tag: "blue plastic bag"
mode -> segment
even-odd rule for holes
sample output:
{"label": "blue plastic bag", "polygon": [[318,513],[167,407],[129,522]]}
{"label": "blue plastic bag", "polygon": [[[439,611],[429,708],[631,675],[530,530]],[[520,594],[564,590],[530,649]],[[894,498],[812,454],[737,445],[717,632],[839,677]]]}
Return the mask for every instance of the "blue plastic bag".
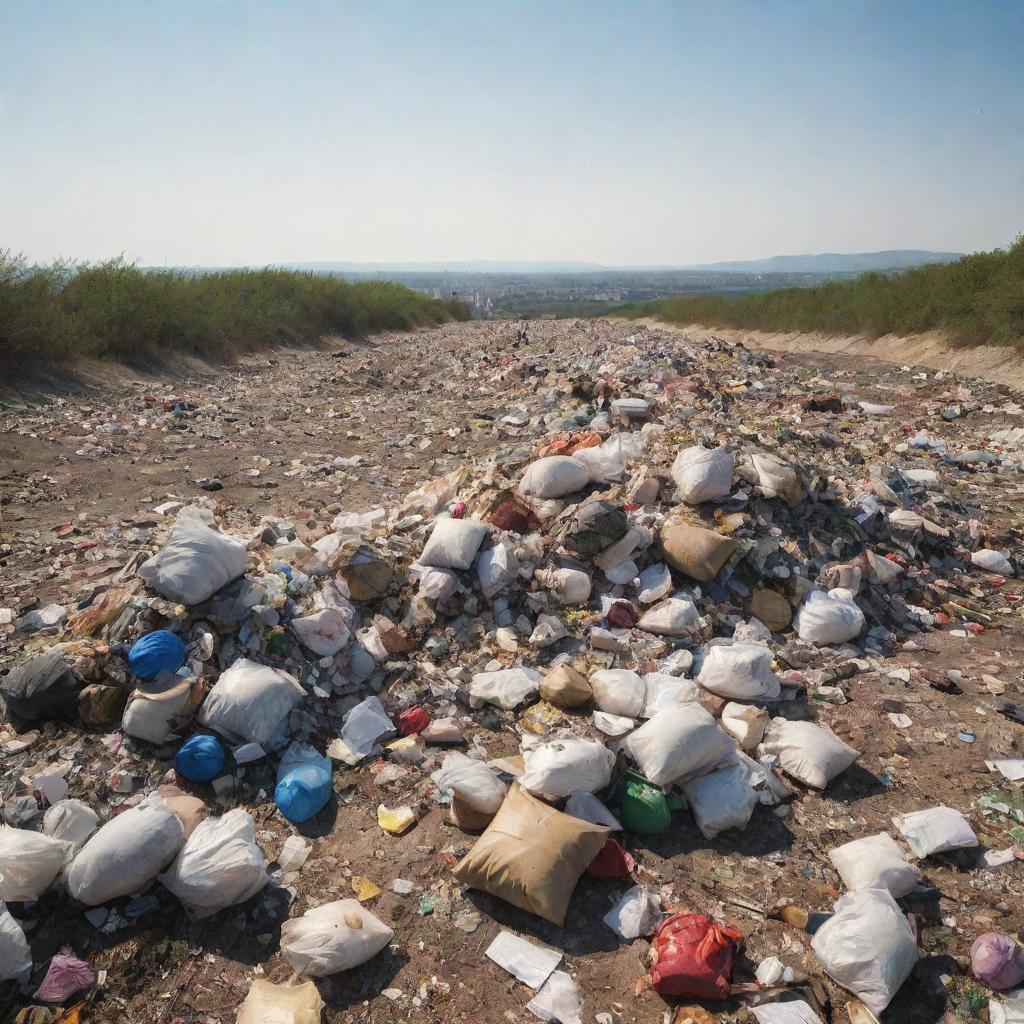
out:
{"label": "blue plastic bag", "polygon": [[213,735],[199,734],[188,739],[179,749],[175,758],[175,770],[185,778],[194,782],[208,782],[220,775],[226,760],[226,754],[220,742]]}
{"label": "blue plastic bag", "polygon": [[278,771],[278,780],[275,790],[275,801],[278,808],[286,819],[295,824],[299,824],[311,818],[326,806],[332,794],[332,766],[330,760],[317,752],[313,747],[295,742],[291,745],[283,756]]}
{"label": "blue plastic bag", "polygon": [[139,679],[148,680],[153,679],[162,672],[176,672],[185,661],[186,647],[179,636],[167,630],[157,630],[144,635],[134,643],[127,655],[128,665]]}

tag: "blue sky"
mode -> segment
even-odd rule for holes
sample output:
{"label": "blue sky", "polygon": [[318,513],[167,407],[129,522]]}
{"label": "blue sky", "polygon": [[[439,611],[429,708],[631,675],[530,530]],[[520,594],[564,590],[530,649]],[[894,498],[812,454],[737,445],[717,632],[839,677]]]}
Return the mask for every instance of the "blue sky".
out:
{"label": "blue sky", "polygon": [[38,258],[126,256],[153,264],[225,264],[320,260],[572,259],[614,264],[685,263],[810,251],[909,248],[970,250],[1008,244],[1024,223],[1024,2],[797,0],[408,2],[318,2],[4,0],[0,7],[0,245]]}

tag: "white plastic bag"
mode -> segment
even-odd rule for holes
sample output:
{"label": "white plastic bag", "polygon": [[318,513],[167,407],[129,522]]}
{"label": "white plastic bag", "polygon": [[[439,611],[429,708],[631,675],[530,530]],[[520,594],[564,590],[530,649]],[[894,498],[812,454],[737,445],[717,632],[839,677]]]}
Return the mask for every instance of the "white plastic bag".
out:
{"label": "white plastic bag", "polygon": [[144,684],[134,690],[125,708],[122,718],[122,729],[126,735],[158,745],[168,742],[176,729],[188,721],[202,697],[202,684],[197,678],[190,676],[181,677],[176,675],[165,681],[155,680]]}
{"label": "white plastic bag", "polygon": [[842,896],[835,904],[835,915],[823,923],[811,940],[812,949],[825,970],[837,983],[854,993],[876,1016],[885,1010],[915,966],[918,956],[916,941],[906,917],[886,890],[866,889]]}
{"label": "white plastic bag", "polygon": [[972,564],[990,572],[1005,576],[1010,576],[1014,575],[1012,564],[1003,552],[990,549],[981,549],[971,553],[971,560]]}
{"label": "white plastic bag", "polygon": [[99,817],[86,803],[76,799],[63,799],[52,805],[44,814],[41,831],[50,838],[68,843],[71,849],[71,855],[78,851],[99,827]]}
{"label": "white plastic bag", "polygon": [[261,890],[269,881],[265,871],[266,860],[255,839],[255,827],[251,814],[237,807],[218,818],[208,818],[199,823],[167,872],[159,876],[159,881],[179,899],[194,920],[206,918],[232,905],[244,902]]}
{"label": "white plastic bag", "polygon": [[192,508],[186,507],[180,511],[162,549],[139,567],[138,574],[152,589],[167,599],[189,606],[202,603],[228,583],[242,575],[247,566],[247,552],[243,541],[216,531],[205,524]]}
{"label": "white plastic bag", "polygon": [[458,751],[452,751],[445,755],[441,768],[431,776],[440,791],[451,796],[454,803],[457,799],[460,805],[481,818],[493,817],[503,802],[508,788],[487,765]]}
{"label": "white plastic bag", "polygon": [[657,563],[640,572],[638,579],[638,592],[637,599],[642,604],[653,604],[669,594],[674,586],[668,566],[663,563]]}
{"label": "white plastic bag", "polygon": [[280,950],[285,959],[300,976],[321,977],[362,965],[387,946],[395,933],[355,899],[343,899],[308,910],[303,916],[287,920],[281,927]]}
{"label": "white plastic bag", "polygon": [[536,625],[529,638],[529,642],[532,646],[543,648],[550,646],[569,635],[569,632],[562,621],[555,616],[541,613],[538,617]]}
{"label": "white plastic bag", "polygon": [[644,705],[639,717],[650,718],[669,705],[687,703],[699,700],[700,690],[694,681],[674,676],[664,672],[650,672],[643,676],[646,691]]}
{"label": "white plastic bag", "polygon": [[572,457],[583,465],[588,470],[591,482],[610,482],[620,480],[629,461],[641,456],[646,448],[646,442],[642,435],[637,433],[620,432],[612,435],[600,445],[578,450]]}
{"label": "white plastic bag", "polygon": [[962,813],[946,806],[939,806],[895,816],[892,820],[895,826],[910,846],[916,857],[923,858],[933,854],[958,849],[978,846],[978,840],[967,819]]}
{"label": "white plastic bag", "polygon": [[461,571],[469,569],[488,531],[488,524],[470,519],[456,519],[449,517],[441,517],[436,520],[433,530],[419,559],[420,564],[427,566],[452,569]]}
{"label": "white plastic bag", "polygon": [[518,563],[511,545],[506,542],[500,542],[481,553],[477,561],[477,572],[483,594],[489,600],[508,589],[509,584],[517,577]]}
{"label": "white plastic bag", "polygon": [[137,892],[158,875],[177,854],[185,842],[185,830],[182,823],[157,792],[151,792],[143,802],[106,822],[74,857],[67,874],[68,890],[73,899],[89,906],[97,906],[115,898]]}
{"label": "white plastic bag", "polygon": [[594,793],[608,785],[615,756],[600,742],[567,736],[535,743],[528,747],[524,745],[522,754],[525,768],[519,779],[520,785],[534,795],[560,799],[578,790]]}
{"label": "white plastic bag", "polygon": [[198,713],[200,723],[220,733],[233,742],[253,742],[264,746],[295,706],[305,698],[305,691],[291,675],[242,657],[222,673]]}
{"label": "white plastic bag", "polygon": [[680,499],[691,506],[722,498],[729,494],[735,462],[734,456],[723,447],[708,449],[702,446],[694,446],[679,452],[672,466],[671,474],[677,487]]}
{"label": "white plastic bag", "polygon": [[622,831],[622,825],[615,816],[594,794],[580,790],[576,790],[570,794],[564,808],[564,813],[596,825],[601,825],[616,831]]}
{"label": "white plastic bag", "polygon": [[771,669],[772,651],[761,644],[733,643],[708,646],[705,650],[705,657],[696,681],[707,691],[722,697],[743,700],[774,700],[780,696],[780,682]]}
{"label": "white plastic bag", "polygon": [[699,613],[692,601],[682,598],[670,598],[646,611],[640,618],[637,625],[639,629],[659,635],[682,636],[699,627]]}
{"label": "white plastic bag", "polygon": [[860,753],[842,741],[827,727],[804,721],[790,721],[776,717],[771,723],[761,749],[763,753],[778,757],[782,768],[788,775],[813,788],[822,789],[834,778],[858,760]]}
{"label": "white plastic bag", "polygon": [[45,891],[58,875],[71,855],[72,849],[70,844],[32,831],[0,825],[0,902],[24,902],[36,900]]}
{"label": "white plastic bag", "polygon": [[419,581],[417,595],[428,600],[447,601],[455,592],[459,584],[458,578],[452,570],[421,566],[416,569],[415,574]]}
{"label": "white plastic bag", "polygon": [[322,657],[331,656],[339,652],[349,641],[351,634],[344,614],[336,608],[326,608],[292,620],[289,627],[300,642],[313,653]]}
{"label": "white plastic bag", "polygon": [[298,985],[276,985],[262,978],[254,978],[245,999],[239,1008],[235,1024],[321,1024],[323,1001],[313,982],[308,980]]}
{"label": "white plastic bag", "polygon": [[885,832],[850,842],[829,851],[829,858],[849,891],[858,891],[864,889],[884,889],[897,899],[906,895],[916,887],[922,876],[921,870],[906,861],[898,844]]}
{"label": "white plastic bag", "polygon": [[635,672],[619,669],[610,669],[596,671],[589,679],[595,702],[600,710],[611,714],[632,718],[639,716],[646,702],[646,685],[642,677]]}
{"label": "white plastic bag", "polygon": [[794,617],[794,626],[800,639],[819,646],[826,646],[843,643],[855,639],[859,634],[864,624],[864,614],[857,605],[851,592],[841,587],[829,591],[813,590],[807,596]]}
{"label": "white plastic bag", "polygon": [[654,785],[665,786],[683,777],[711,769],[735,749],[732,741],[718,728],[712,716],[697,703],[671,704],[659,712],[624,741],[623,747],[638,765],[645,778]]}
{"label": "white plastic bag", "polygon": [[762,740],[769,723],[769,717],[767,709],[731,702],[723,707],[721,715],[721,727],[736,740],[742,750],[748,752],[753,751]]}
{"label": "white plastic bag", "polygon": [[370,696],[351,708],[345,715],[342,730],[342,739],[354,756],[363,757],[369,755],[380,738],[389,735],[395,731],[395,727],[377,696]]}
{"label": "white plastic bag", "polygon": [[538,579],[554,596],[560,603],[565,605],[585,603],[589,600],[592,588],[592,582],[590,578],[585,572],[568,568],[558,568],[545,571],[538,573]]}
{"label": "white plastic bag", "polygon": [[751,783],[751,775],[746,766],[741,764],[694,779],[684,785],[684,792],[699,829],[705,838],[713,839],[721,832],[731,829],[745,829],[758,801],[758,797]]}
{"label": "white plastic bag", "polygon": [[803,496],[803,486],[798,473],[792,465],[769,453],[755,453],[748,456],[749,464],[757,475],[758,485],[766,498],[780,497],[791,506],[797,504]]}
{"label": "white plastic bag", "polygon": [[470,705],[477,708],[486,703],[495,704],[507,710],[514,708],[530,695],[536,692],[543,677],[541,673],[532,669],[518,667],[490,672],[477,673],[473,675],[470,686]]}
{"label": "white plastic bag", "polygon": [[549,456],[535,461],[528,467],[520,481],[517,489],[524,495],[544,499],[555,499],[580,490],[590,482],[590,473],[587,467],[578,459],[568,456]]}
{"label": "white plastic bag", "polygon": [[880,404],[863,401],[858,401],[858,405],[864,414],[874,416],[885,416],[889,415],[895,410],[895,406],[891,405]]}
{"label": "white plastic bag", "polygon": [[583,1024],[583,1013],[584,1001],[583,994],[571,976],[565,972],[556,970],[552,972],[548,978],[527,1005],[527,1009],[537,1018],[547,1024]]}
{"label": "white plastic bag", "polygon": [[21,925],[11,916],[4,904],[0,901],[0,982],[21,978],[30,972],[33,964],[30,948]]}
{"label": "white plastic bag", "polygon": [[767,1003],[756,1006],[751,1006],[750,1009],[758,1024],[821,1024],[821,1019],[805,1001],[788,1001],[786,1002]]}
{"label": "white plastic bag", "polygon": [[662,920],[661,899],[659,894],[651,892],[642,886],[638,885],[628,890],[603,918],[604,924],[623,939],[633,940],[639,937],[652,935],[658,928]]}

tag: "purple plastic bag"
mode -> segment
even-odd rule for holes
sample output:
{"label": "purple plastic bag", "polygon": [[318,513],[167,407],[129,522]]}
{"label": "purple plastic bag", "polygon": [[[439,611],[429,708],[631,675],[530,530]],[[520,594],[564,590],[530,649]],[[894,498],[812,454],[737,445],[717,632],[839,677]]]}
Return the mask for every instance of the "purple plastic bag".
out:
{"label": "purple plastic bag", "polygon": [[971,954],[971,962],[972,972],[976,979],[996,990],[1004,990],[1014,988],[1024,980],[1024,951],[1012,937],[1001,933],[987,932],[978,937],[972,945]]}
{"label": "purple plastic bag", "polygon": [[94,984],[97,976],[88,963],[73,957],[57,955],[52,958],[44,980],[33,997],[43,1002],[62,1003],[71,995]]}

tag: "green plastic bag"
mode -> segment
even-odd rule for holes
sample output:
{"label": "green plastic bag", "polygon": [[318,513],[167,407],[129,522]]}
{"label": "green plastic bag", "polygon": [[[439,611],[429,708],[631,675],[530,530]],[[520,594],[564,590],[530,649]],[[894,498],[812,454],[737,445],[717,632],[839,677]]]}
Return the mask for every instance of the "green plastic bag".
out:
{"label": "green plastic bag", "polygon": [[667,798],[663,791],[636,774],[627,772],[620,809],[620,821],[626,831],[641,835],[657,835],[667,830],[671,823],[671,812]]}

